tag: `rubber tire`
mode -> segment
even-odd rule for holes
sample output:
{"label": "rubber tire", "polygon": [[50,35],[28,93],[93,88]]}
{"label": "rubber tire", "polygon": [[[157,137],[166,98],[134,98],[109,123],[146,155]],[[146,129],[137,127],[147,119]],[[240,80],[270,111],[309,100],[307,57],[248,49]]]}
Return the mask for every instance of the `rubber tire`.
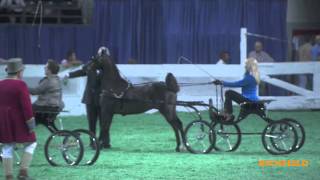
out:
{"label": "rubber tire", "polygon": [[59,136],[59,134],[64,134],[64,136],[66,136],[63,141],[63,143],[65,143],[67,139],[67,137],[71,137],[70,136],[74,138],[79,142],[80,148],[80,152],[78,156],[74,162],[70,163],[67,162],[68,160],[68,158],[66,158],[64,152],[63,154],[63,158],[64,158],[68,165],[72,166],[77,165],[78,165],[81,160],[82,160],[83,154],[83,144],[81,140],[76,134],[71,131],[66,130],[63,130],[52,133],[45,142],[45,148],[44,146],[46,160],[47,160],[50,165],[54,166],[58,166],[60,165],[51,160],[49,153],[49,150],[50,144],[52,140],[55,136]]}
{"label": "rubber tire", "polygon": [[[278,121],[276,122],[278,122],[282,121],[287,122],[292,125],[293,125],[293,126],[297,132],[298,137],[298,141],[296,146],[295,146],[293,151],[295,152],[299,150],[304,144],[305,140],[305,131],[302,125],[297,121],[293,119],[288,118],[284,118]],[[272,140],[274,139],[270,139],[272,144],[274,148],[280,151],[284,151],[285,150],[281,149],[275,145],[276,143]]]}
{"label": "rubber tire", "polygon": [[[262,141],[263,145],[267,152],[273,155],[279,155],[288,154],[292,152],[294,152],[294,150],[297,144],[298,140],[297,132],[296,131],[294,127],[289,123],[285,121],[276,121],[267,125],[263,131],[262,136]],[[284,150],[282,149],[276,148],[274,141],[270,139],[272,138],[266,136],[267,130],[269,130],[271,127],[271,133],[274,129],[276,124],[281,124],[279,123],[284,124],[290,128],[291,128],[294,134],[294,141],[293,145],[289,151]],[[272,146],[278,151],[276,151],[269,149],[266,140],[267,138],[271,140],[271,141]]]}
{"label": "rubber tire", "polygon": [[[93,165],[96,161],[98,158],[100,153],[100,149],[98,140],[94,134],[88,130],[82,129],[77,129],[72,131],[74,132],[74,133],[78,135],[78,133],[80,133],[85,134],[90,136],[90,141],[91,139],[93,143],[94,141],[95,148],[95,152],[93,156],[90,160],[83,164],[84,165]],[[86,144],[83,145],[86,146]],[[81,140],[81,135],[80,138]],[[81,162],[80,164],[82,164]]]}
{"label": "rubber tire", "polygon": [[[201,120],[196,120],[191,122],[186,126],[185,131],[185,138],[186,140],[185,145],[188,151],[195,154],[205,154],[211,152],[214,146],[215,142],[215,135],[209,123],[205,121]],[[201,152],[199,151],[194,150],[190,144],[188,142],[188,135],[189,131],[195,124],[199,124],[200,123],[209,128],[210,134],[208,137],[209,138],[208,140],[210,143],[210,145],[202,151]]]}

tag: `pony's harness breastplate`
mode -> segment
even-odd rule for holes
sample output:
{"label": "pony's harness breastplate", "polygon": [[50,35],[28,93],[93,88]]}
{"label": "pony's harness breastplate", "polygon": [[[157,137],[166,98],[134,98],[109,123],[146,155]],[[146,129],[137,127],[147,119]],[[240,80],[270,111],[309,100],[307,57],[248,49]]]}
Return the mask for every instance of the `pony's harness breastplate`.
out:
{"label": "pony's harness breastplate", "polygon": [[101,96],[108,95],[110,95],[115,98],[119,99],[123,98],[123,97],[126,93],[128,90],[132,85],[128,83],[127,87],[125,88],[127,89],[125,89],[119,93],[114,92],[112,88],[108,90],[102,90],[101,92]]}

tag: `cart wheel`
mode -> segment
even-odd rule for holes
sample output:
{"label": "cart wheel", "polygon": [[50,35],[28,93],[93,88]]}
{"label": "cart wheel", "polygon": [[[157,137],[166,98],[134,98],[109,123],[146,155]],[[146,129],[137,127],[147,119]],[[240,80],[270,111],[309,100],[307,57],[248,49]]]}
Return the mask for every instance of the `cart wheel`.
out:
{"label": "cart wheel", "polygon": [[292,125],[285,121],[276,121],[267,125],[262,134],[262,142],[265,149],[271,154],[275,155],[288,154],[295,150],[298,140],[298,138],[297,133],[295,129]]}
{"label": "cart wheel", "polygon": [[60,131],[58,131],[50,135],[45,144],[45,156],[50,165],[55,166],[63,165],[67,163],[67,165],[72,165],[70,166],[76,165],[81,161],[83,154],[83,144],[80,138],[74,133],[70,131],[64,130]]}
{"label": "cart wheel", "polygon": [[187,150],[192,153],[200,154],[209,153],[213,148],[213,146],[215,142],[215,135],[212,130],[208,122],[201,120],[195,120],[188,124],[185,130],[186,146]]}
{"label": "cart wheel", "polygon": [[87,130],[83,129],[75,129],[77,130],[73,130],[73,131],[81,140],[83,144],[84,150],[84,154],[82,158],[82,161],[85,162],[80,164],[89,165],[93,165],[96,161],[98,159],[100,152],[99,144],[97,139],[93,133]]}
{"label": "cart wheel", "polygon": [[296,120],[289,118],[280,119],[283,121],[289,122],[295,129],[297,133],[298,139],[297,145],[295,147],[293,151],[295,152],[299,150],[304,145],[305,139],[305,131],[303,126]]}
{"label": "cart wheel", "polygon": [[241,132],[239,126],[236,124],[230,125],[226,125],[218,123],[217,124],[213,124],[212,128],[214,131],[216,135],[216,141],[214,146],[215,150],[225,152],[235,151],[239,146],[241,142]]}

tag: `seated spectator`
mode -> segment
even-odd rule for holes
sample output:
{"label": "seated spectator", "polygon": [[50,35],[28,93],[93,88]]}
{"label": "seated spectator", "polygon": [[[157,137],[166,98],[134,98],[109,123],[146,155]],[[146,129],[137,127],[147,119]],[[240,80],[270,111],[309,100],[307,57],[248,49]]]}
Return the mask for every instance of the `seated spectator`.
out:
{"label": "seated spectator", "polygon": [[219,56],[220,59],[218,60],[216,64],[228,64],[230,59],[230,56],[228,52],[224,51],[222,51]]}
{"label": "seated spectator", "polygon": [[83,62],[77,59],[75,51],[71,50],[69,52],[68,50],[67,57],[67,58],[62,60],[62,62],[61,63],[64,68],[68,68],[81,65],[82,63]]}
{"label": "seated spectator", "polygon": [[129,64],[138,64],[137,60],[133,58],[129,58],[128,63]]}
{"label": "seated spectator", "polygon": [[52,111],[57,112],[62,110],[64,106],[64,104],[62,100],[62,89],[60,81],[60,78],[56,75],[59,71],[59,65],[55,62],[52,60],[48,60],[48,61],[45,67],[45,78],[41,79],[38,86],[33,88],[29,88],[30,93],[33,95],[38,95],[38,96],[37,100],[33,103],[33,110],[35,114],[36,123],[39,124],[43,124],[47,127],[48,127],[48,123],[46,117],[45,118],[41,112],[42,111]]}
{"label": "seated spectator", "polygon": [[8,62],[4,59],[0,58],[0,65],[5,64]]}
{"label": "seated spectator", "polygon": [[315,61],[320,61],[320,35],[317,35],[315,38],[315,44],[312,48],[312,60]]}
{"label": "seated spectator", "polygon": [[6,9],[10,11],[13,11],[19,13],[17,12],[22,12],[23,9],[26,5],[24,1],[25,0],[1,0],[0,4],[0,8],[2,9]]}
{"label": "seated spectator", "polygon": [[260,63],[270,62],[274,62],[274,60],[267,52],[263,51],[263,46],[261,42],[260,41],[256,41],[254,47],[254,51],[251,51],[249,54],[249,58],[253,58],[257,60]]}

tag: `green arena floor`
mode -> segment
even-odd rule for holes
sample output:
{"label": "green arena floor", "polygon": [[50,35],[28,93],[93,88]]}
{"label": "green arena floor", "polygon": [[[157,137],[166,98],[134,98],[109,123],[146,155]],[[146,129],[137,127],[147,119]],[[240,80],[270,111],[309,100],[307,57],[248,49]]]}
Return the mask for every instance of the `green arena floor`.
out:
{"label": "green arena floor", "polygon": [[[35,178],[41,180],[95,180],[138,179],[192,179],[197,180],[208,179],[239,179],[243,180],[252,179],[319,179],[320,175],[320,150],[319,146],[320,138],[319,130],[320,126],[320,111],[311,111],[305,112],[301,111],[299,112],[270,112],[269,114],[272,118],[277,119],[288,117],[299,120],[303,125],[306,131],[306,141],[304,147],[298,152],[288,155],[276,156],[268,154],[263,147],[261,140],[261,136],[244,136],[240,146],[237,151],[229,153],[224,153],[214,152],[204,155],[197,155],[187,152],[177,153],[174,151],[175,147],[175,139],[172,129],[160,115],[159,113],[127,116],[115,116],[111,129],[112,149],[102,151],[98,160],[93,166],[57,167],[53,167],[48,164],[44,156],[44,145],[49,133],[44,127],[40,126],[36,129],[39,144],[30,171],[30,175]],[[259,167],[259,160],[306,160],[310,163],[305,167]],[[256,116],[252,115],[239,124],[242,131],[252,132],[253,131],[261,132],[267,124]],[[87,128],[87,123],[84,116],[78,117],[63,117],[63,123],[66,129]],[[189,113],[179,113],[179,117],[183,120],[184,128],[194,117]],[[203,112],[203,116],[207,117],[206,112]],[[15,167],[16,172],[19,167]]]}

